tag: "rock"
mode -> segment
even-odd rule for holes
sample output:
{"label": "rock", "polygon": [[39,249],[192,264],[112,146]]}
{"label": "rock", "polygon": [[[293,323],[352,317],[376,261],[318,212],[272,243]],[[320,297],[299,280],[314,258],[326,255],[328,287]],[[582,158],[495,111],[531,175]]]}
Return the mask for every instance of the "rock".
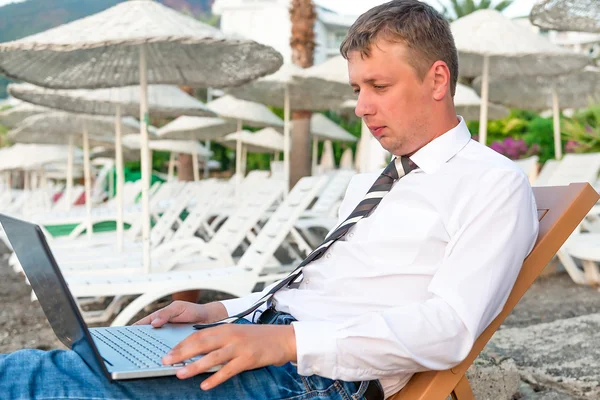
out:
{"label": "rock", "polygon": [[600,314],[591,314],[582,316],[519,328],[512,328],[499,330],[488,344],[486,352],[513,358],[522,376],[526,380],[547,388],[551,388],[566,392],[574,397],[596,399],[600,398],[600,347]]}
{"label": "rock", "polygon": [[467,372],[467,377],[471,385],[475,399],[480,400],[511,400],[518,391],[520,380],[519,372],[513,360],[488,351],[484,350],[474,362]]}
{"label": "rock", "polygon": [[[1,238],[0,240],[0,256],[6,255],[10,255],[12,252],[12,251],[5,243]],[[0,232],[0,235],[4,234],[2,233],[4,232]]]}
{"label": "rock", "polygon": [[538,386],[532,386],[525,382],[521,382],[518,394],[514,396],[514,400],[576,400],[575,398],[565,393],[550,389],[543,388]]}

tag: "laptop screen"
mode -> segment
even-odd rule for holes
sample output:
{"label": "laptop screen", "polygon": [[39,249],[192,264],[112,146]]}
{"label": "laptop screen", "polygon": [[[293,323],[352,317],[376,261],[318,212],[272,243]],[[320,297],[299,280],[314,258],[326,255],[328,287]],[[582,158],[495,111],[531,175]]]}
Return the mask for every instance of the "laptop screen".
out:
{"label": "laptop screen", "polygon": [[109,375],[99,355],[77,306],[69,291],[66,283],[52,255],[41,229],[36,225],[0,214],[0,221],[27,278],[50,324],[58,339],[64,344],[78,353],[90,367],[107,376]]}

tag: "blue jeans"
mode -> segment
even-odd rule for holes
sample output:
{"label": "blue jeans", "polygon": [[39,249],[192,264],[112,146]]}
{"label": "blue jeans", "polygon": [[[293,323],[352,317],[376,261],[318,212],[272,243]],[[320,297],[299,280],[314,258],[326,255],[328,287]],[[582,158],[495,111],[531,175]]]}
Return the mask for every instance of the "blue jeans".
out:
{"label": "blue jeans", "polygon": [[[298,375],[296,367],[289,363],[281,367],[271,366],[244,372],[207,391],[200,390],[200,384],[208,375],[204,374],[182,381],[175,377],[109,382],[104,376],[96,374],[74,351],[55,350],[47,352],[36,350],[22,350],[8,355],[0,355],[0,398],[14,400],[32,399],[91,400],[142,399],[146,400],[161,399],[199,399],[206,400],[221,399],[230,400],[255,399],[259,400],[276,399],[290,399],[297,400],[308,399],[361,400],[367,387],[367,382],[360,383],[339,381],[317,376],[306,377]],[[288,324],[295,320],[289,315],[280,315],[267,323]],[[243,319],[242,323],[251,323]]]}

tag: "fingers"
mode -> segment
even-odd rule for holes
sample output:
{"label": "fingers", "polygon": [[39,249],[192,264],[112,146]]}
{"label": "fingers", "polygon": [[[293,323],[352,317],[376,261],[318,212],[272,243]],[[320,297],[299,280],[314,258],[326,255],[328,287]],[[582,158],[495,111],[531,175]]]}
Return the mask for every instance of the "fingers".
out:
{"label": "fingers", "polygon": [[173,302],[167,306],[149,315],[134,323],[134,325],[146,325],[150,324],[153,328],[158,328],[162,326],[172,320],[177,318],[181,314],[185,311],[184,305],[180,302]]}
{"label": "fingers", "polygon": [[237,357],[226,363],[223,367],[206,379],[201,383],[201,390],[208,390],[213,388],[229,379],[234,376],[246,370],[251,369],[247,366],[247,362],[241,357]]}
{"label": "fingers", "polygon": [[227,344],[221,339],[219,335],[214,334],[207,329],[207,330],[195,333],[189,336],[174,347],[171,350],[163,359],[163,364],[168,365],[180,362],[202,354],[206,354]]}
{"label": "fingers", "polygon": [[209,353],[198,360],[177,371],[177,377],[180,379],[185,379],[205,372],[213,368],[213,367],[225,364],[233,358],[234,355],[233,346],[228,346],[223,348],[217,349]]}

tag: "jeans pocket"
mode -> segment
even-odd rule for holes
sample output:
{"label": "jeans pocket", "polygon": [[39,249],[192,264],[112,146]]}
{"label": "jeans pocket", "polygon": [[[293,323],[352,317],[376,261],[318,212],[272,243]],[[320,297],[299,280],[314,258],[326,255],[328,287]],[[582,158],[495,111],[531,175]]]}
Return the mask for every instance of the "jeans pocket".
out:
{"label": "jeans pocket", "polygon": [[[373,385],[374,384],[378,386],[382,395],[384,392],[381,383],[377,380],[373,381],[363,381],[358,384],[358,382],[353,382],[357,388],[353,391],[350,391],[351,396],[350,396],[352,400],[360,400],[364,399],[365,394],[369,386],[369,384]],[[382,396],[380,400],[385,400]]]}

